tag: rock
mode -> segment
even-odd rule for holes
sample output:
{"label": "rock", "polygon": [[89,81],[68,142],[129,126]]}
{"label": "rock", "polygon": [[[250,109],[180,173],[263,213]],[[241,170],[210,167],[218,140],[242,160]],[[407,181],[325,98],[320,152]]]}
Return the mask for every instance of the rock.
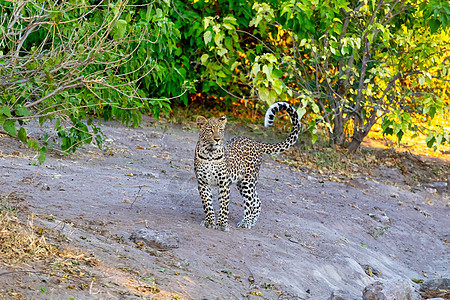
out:
{"label": "rock", "polygon": [[312,176],[308,175],[307,178],[307,180],[313,182],[317,182],[318,180],[318,179]]}
{"label": "rock", "polygon": [[173,231],[169,230],[165,230],[159,231],[145,228],[138,229],[130,235],[130,239],[136,243],[141,241],[147,245],[158,250],[168,250],[179,247],[179,237],[177,233]]}
{"label": "rock", "polygon": [[358,298],[351,295],[351,294],[346,291],[340,290],[336,290],[335,292],[334,290],[329,298],[329,300],[345,300],[356,299]]}
{"label": "rock", "polygon": [[288,239],[290,242],[295,243],[299,243],[299,240],[295,238],[292,238],[292,237]]}
{"label": "rock", "polygon": [[448,278],[441,278],[439,279],[430,279],[423,282],[420,286],[420,290],[423,296],[426,296],[427,298],[434,297],[441,297],[445,299],[446,299],[450,298],[450,279]]}
{"label": "rock", "polygon": [[371,284],[365,287],[364,291],[363,292],[363,300],[387,300],[386,296],[383,292],[384,285],[380,282],[376,282]]}
{"label": "rock", "polygon": [[426,291],[427,290],[436,290],[434,291],[441,290],[450,290],[450,279],[448,278],[442,278],[438,279],[431,279],[427,280],[422,283],[421,282],[420,290]]}
{"label": "rock", "polygon": [[443,191],[448,190],[448,182],[431,182],[433,183],[428,183],[424,184],[424,187],[428,192],[433,193],[439,192],[440,193],[445,192]]}
{"label": "rock", "polygon": [[374,219],[383,224],[384,225],[392,225],[391,219],[384,213],[381,213],[381,215],[378,215],[378,214],[374,216]]}
{"label": "rock", "polygon": [[420,295],[414,290],[408,280],[396,280],[398,281],[383,282],[377,281],[369,285],[364,289],[363,294],[363,300],[388,300],[392,299],[413,300],[417,300],[421,299]]}
{"label": "rock", "polygon": [[437,189],[430,187],[425,187],[425,190],[431,194],[437,193]]}

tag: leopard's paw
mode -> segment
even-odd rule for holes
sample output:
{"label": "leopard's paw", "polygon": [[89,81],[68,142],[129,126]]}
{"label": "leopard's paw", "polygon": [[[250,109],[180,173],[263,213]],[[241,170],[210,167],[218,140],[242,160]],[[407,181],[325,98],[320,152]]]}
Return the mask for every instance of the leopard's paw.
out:
{"label": "leopard's paw", "polygon": [[222,231],[226,232],[230,231],[230,229],[228,225],[218,225],[216,229],[218,229]]}
{"label": "leopard's paw", "polygon": [[241,228],[246,228],[250,229],[252,226],[252,224],[244,219],[239,222],[238,223],[236,227]]}
{"label": "leopard's paw", "polygon": [[200,225],[205,227],[208,228],[213,229],[217,229],[217,226],[216,225],[209,222],[205,220],[203,220],[200,224]]}

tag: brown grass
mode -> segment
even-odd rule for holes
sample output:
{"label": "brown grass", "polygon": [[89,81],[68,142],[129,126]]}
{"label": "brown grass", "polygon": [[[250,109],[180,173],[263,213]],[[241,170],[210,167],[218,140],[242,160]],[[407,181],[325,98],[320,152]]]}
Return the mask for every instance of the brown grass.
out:
{"label": "brown grass", "polygon": [[0,197],[0,262],[7,266],[15,268],[39,264],[43,268],[42,272],[63,272],[68,274],[81,275],[85,273],[81,270],[80,266],[93,266],[97,264],[97,260],[93,255],[79,252],[78,250],[69,249],[64,245],[65,237],[51,230],[35,225],[33,221],[34,215],[24,212],[19,212],[17,208],[10,206],[6,200],[10,195]]}

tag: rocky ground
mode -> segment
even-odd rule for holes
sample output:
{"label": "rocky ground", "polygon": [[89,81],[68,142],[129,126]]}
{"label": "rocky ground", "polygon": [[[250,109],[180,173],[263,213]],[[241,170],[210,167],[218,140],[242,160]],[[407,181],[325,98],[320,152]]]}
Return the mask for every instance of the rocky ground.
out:
{"label": "rocky ground", "polygon": [[[2,202],[18,209],[22,217],[32,214],[34,227],[49,230],[59,237],[58,247],[75,251],[84,257],[91,257],[90,264],[82,262],[76,274],[55,265],[44,266],[38,262],[0,263],[0,298],[63,299],[132,299],[141,297],[159,299],[326,299],[333,293],[347,299],[361,299],[365,287],[376,282],[405,282],[414,289],[418,289],[416,282],[433,278],[449,278],[449,196],[445,189],[436,193],[421,186],[412,189],[405,185],[401,170],[385,167],[369,176],[363,175],[339,182],[324,180],[314,173],[296,170],[267,157],[262,167],[258,192],[263,203],[261,217],[252,230],[232,228],[229,233],[200,227],[203,212],[193,172],[193,152],[198,134],[193,125],[183,128],[145,118],[141,128],[128,128],[116,123],[104,123],[102,128],[107,137],[103,151],[89,145],[69,157],[61,155],[56,151],[49,151],[44,165],[35,165],[35,153],[21,146],[19,142],[2,134],[0,138],[0,194]],[[234,226],[243,216],[242,202],[237,189],[232,187],[230,223]],[[130,241],[131,235],[140,229],[154,230],[156,234],[165,233],[167,240],[147,241],[141,236]],[[30,126],[28,132],[38,138],[42,132],[40,128]],[[390,177],[392,184],[387,184],[385,175]]]}

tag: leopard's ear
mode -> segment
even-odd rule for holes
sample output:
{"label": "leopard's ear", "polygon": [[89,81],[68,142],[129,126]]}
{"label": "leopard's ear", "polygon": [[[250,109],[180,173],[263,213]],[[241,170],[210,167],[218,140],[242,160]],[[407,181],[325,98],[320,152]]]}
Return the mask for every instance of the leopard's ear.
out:
{"label": "leopard's ear", "polygon": [[225,114],[224,116],[220,117],[219,120],[221,123],[225,125],[227,121],[227,118]]}
{"label": "leopard's ear", "polygon": [[206,126],[207,120],[206,118],[202,116],[198,116],[196,120],[197,124],[197,126],[200,130],[205,124]]}

